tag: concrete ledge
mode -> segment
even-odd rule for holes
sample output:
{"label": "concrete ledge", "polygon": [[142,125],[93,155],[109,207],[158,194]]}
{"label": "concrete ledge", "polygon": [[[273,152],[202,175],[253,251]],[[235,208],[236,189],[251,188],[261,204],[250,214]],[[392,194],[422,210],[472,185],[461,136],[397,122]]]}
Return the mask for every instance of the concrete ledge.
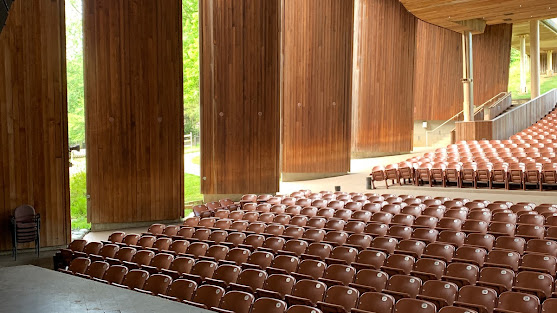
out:
{"label": "concrete ledge", "polygon": [[396,155],[409,154],[412,152],[408,151],[406,152],[352,152],[351,157],[354,159],[361,159],[377,157],[393,156]]}
{"label": "concrete ledge", "polygon": [[285,182],[301,181],[310,180],[320,179],[325,178],[341,176],[349,174],[346,172],[342,172],[340,173],[282,173],[282,181]]}
{"label": "concrete ledge", "polygon": [[182,223],[182,219],[174,219],[176,220],[148,221],[139,222],[121,223],[91,223],[91,231],[95,232],[97,231],[101,231],[116,230],[130,228],[147,227],[155,223],[167,224]]}
{"label": "concrete ledge", "polygon": [[206,203],[216,201],[218,201],[222,199],[230,199],[233,201],[238,201],[242,198],[243,194],[203,194],[203,202]]}

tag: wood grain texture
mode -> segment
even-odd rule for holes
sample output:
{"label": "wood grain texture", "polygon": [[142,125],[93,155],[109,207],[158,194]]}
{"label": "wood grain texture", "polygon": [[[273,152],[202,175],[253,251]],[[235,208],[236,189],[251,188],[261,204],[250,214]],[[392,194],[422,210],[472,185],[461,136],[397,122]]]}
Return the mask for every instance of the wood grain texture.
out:
{"label": "wood grain texture", "polygon": [[518,23],[535,19],[539,20],[543,19],[554,18],[557,14],[557,7],[554,0],[509,0],[499,1],[477,0],[444,1],[430,0],[400,0],[403,5],[412,13],[420,19],[427,22],[459,32],[466,29],[458,22],[468,20],[479,19],[484,21],[489,25],[508,23]]}
{"label": "wood grain texture", "polygon": [[480,140],[484,139],[503,140],[509,139],[513,135],[529,127],[541,119],[555,108],[557,104],[557,89],[553,89],[537,98],[532,100],[527,103],[517,107],[489,121],[459,122],[456,123],[456,141],[467,140]]}
{"label": "wood grain texture", "polygon": [[65,46],[65,17],[64,0],[52,1],[16,1],[11,8],[7,23],[0,36],[0,225],[0,250],[11,249],[10,218],[15,208],[22,204],[31,204],[41,215],[41,246],[55,246],[68,244],[70,237],[70,220],[68,154],[67,113]]}
{"label": "wood grain texture", "polygon": [[[447,120],[462,110],[463,97],[462,84],[462,39],[461,34],[418,20],[416,46],[416,64],[414,84],[414,120]],[[475,105],[479,106],[499,93],[508,90],[510,51],[510,45],[512,34],[512,25],[502,24],[504,25],[487,26],[484,34],[473,36],[474,70],[474,97]]]}
{"label": "wood grain texture", "polygon": [[283,120],[283,136],[282,169],[284,173],[344,173],[349,171],[350,163],[352,55],[354,7],[353,1],[337,0],[284,0],[284,53]]}
{"label": "wood grain texture", "polygon": [[353,122],[352,147],[353,154],[358,157],[401,152],[407,152],[412,150],[413,130],[413,109],[415,41],[417,19],[404,8],[398,1],[384,0],[359,0],[356,4],[359,8],[356,15],[356,24],[360,27],[356,32],[355,45],[358,49],[355,53],[355,69],[354,102],[352,117]]}
{"label": "wood grain texture", "polygon": [[84,15],[84,46],[87,161],[87,185],[90,198],[88,205],[89,221],[93,223],[114,223],[177,219],[184,214],[183,127],[183,102],[181,0],[158,1],[115,0],[86,0],[83,7]]}
{"label": "wood grain texture", "polygon": [[226,194],[273,193],[278,191],[280,174],[279,162],[280,156],[280,52],[281,26],[281,0],[205,0],[200,2],[201,62],[201,174],[202,178],[201,187],[203,194]]}
{"label": "wood grain texture", "polygon": [[456,142],[462,141],[479,140],[489,140],[493,139],[493,135],[492,131],[493,121],[475,121],[471,122],[456,122],[455,127],[455,138]]}
{"label": "wood grain texture", "polygon": [[493,119],[493,139],[497,139],[501,140],[508,139],[513,135],[529,127],[541,119],[555,108],[557,104],[557,89],[554,89],[525,104],[505,113],[497,118]]}

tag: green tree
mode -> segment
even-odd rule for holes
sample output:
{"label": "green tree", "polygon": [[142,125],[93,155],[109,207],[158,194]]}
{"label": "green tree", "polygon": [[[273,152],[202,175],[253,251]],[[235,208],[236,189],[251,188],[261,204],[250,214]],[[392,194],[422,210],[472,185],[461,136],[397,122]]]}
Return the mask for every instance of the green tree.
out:
{"label": "green tree", "polygon": [[183,0],[182,5],[183,33],[183,48],[184,98],[184,133],[190,133],[199,134],[200,106],[200,80],[199,57],[199,0]]}
{"label": "green tree", "polygon": [[85,140],[84,96],[83,63],[83,42],[82,19],[82,0],[68,0],[66,3],[66,49],[67,83],[68,113],[68,133],[70,145],[77,144],[83,144]]}

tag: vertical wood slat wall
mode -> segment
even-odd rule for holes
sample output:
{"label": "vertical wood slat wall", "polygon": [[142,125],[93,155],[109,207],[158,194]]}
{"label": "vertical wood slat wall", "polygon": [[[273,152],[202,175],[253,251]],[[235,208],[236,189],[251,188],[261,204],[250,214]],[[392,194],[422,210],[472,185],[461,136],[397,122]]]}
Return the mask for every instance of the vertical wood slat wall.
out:
{"label": "vertical wood slat wall", "polygon": [[358,83],[354,85],[352,152],[355,157],[361,157],[411,151],[413,136],[413,91],[415,43],[416,25],[417,19],[404,8],[398,1],[384,0],[357,0],[358,9],[356,19],[360,29],[359,34],[355,39],[358,50],[355,54],[355,71]]}
{"label": "vertical wood slat wall", "polygon": [[201,51],[201,189],[203,194],[273,193],[278,191],[280,173],[279,162],[280,140],[280,63],[281,7],[280,0],[200,0]]}
{"label": "vertical wood slat wall", "polygon": [[283,173],[344,173],[349,171],[350,165],[352,59],[354,5],[353,1],[337,0],[284,0],[284,33],[283,130],[283,154],[282,169]]}
{"label": "vertical wood slat wall", "polygon": [[24,1],[14,1],[6,24],[0,35],[0,224],[0,251],[11,249],[10,218],[15,208],[22,204],[32,204],[42,217],[41,238],[41,246],[55,246],[67,244],[70,238],[70,220],[67,121],[66,71],[65,54],[65,13],[63,0],[43,1]]}
{"label": "vertical wood slat wall", "polygon": [[[458,33],[418,20],[417,32],[415,81],[414,90],[414,120],[447,120],[462,110],[463,96],[461,78],[462,80],[462,35]],[[485,33],[473,36],[474,63],[474,93],[475,105],[479,106],[499,93],[508,90],[510,53],[512,30],[512,24],[486,26]]]}
{"label": "vertical wood slat wall", "polygon": [[118,223],[176,219],[184,215],[183,124],[182,24],[181,0],[149,1],[127,0],[85,0],[83,8],[84,22],[84,47],[87,165],[87,187],[90,197],[88,204],[89,221],[93,223]]}

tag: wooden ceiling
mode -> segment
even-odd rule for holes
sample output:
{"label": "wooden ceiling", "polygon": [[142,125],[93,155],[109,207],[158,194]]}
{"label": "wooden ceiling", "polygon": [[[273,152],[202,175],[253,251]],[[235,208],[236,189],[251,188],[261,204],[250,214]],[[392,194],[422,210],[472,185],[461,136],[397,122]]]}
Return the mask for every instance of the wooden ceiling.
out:
{"label": "wooden ceiling", "polygon": [[541,20],[553,18],[557,17],[557,1],[553,0],[452,0],[448,1],[430,0],[399,0],[406,8],[406,9],[422,20],[446,28],[459,32],[470,30],[467,26],[463,25],[459,22],[478,19],[483,20],[489,25],[507,23],[519,23],[537,19]]}
{"label": "wooden ceiling", "polygon": [[[557,52],[557,23],[552,22],[548,21],[543,21],[540,25],[540,47],[541,51],[554,50],[552,51]],[[520,50],[520,35],[526,35],[526,50],[528,55],[530,52],[530,39],[529,35],[530,31],[530,24],[527,22],[523,23],[519,23],[513,24],[513,28],[512,47],[516,49]]]}

